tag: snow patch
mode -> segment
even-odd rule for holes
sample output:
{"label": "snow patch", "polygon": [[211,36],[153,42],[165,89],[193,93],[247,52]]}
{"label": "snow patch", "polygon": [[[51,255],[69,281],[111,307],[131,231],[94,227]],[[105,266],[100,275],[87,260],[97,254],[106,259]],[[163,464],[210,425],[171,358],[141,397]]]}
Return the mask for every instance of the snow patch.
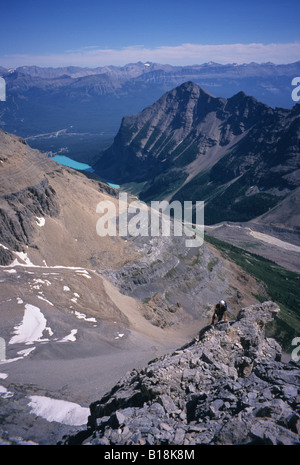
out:
{"label": "snow patch", "polygon": [[[34,266],[30,260],[27,254],[28,253],[20,252],[14,252],[15,254],[16,255],[29,266]],[[20,263],[15,263],[18,264]]]}
{"label": "snow patch", "polygon": [[91,276],[89,274],[87,270],[81,269],[77,269],[77,274],[79,274],[89,279],[91,279]]}
{"label": "snow patch", "polygon": [[0,365],[1,365],[14,362],[22,359],[24,357],[15,357],[15,358],[3,360],[0,360]]}
{"label": "snow patch", "polygon": [[75,334],[76,335],[78,330],[77,329],[73,329],[70,334],[61,339],[59,342],[75,342],[76,340]]}
{"label": "snow patch", "polygon": [[[3,360],[0,361],[0,365],[17,361],[22,359],[27,356],[34,350],[35,350],[35,346],[28,349],[24,349],[20,351],[18,351],[18,355],[20,355],[20,357],[16,357],[11,359]],[[7,376],[7,374],[0,373],[0,379],[5,379]]]}
{"label": "snow patch", "polygon": [[45,218],[41,217],[36,217],[36,222],[39,227],[43,227],[45,224]]}
{"label": "snow patch", "polygon": [[45,285],[50,286],[51,284],[51,282],[50,281],[46,279],[47,280],[37,279],[39,278],[34,278],[33,281],[35,284],[47,284]]}
{"label": "snow patch", "polygon": [[30,347],[32,348],[21,350],[22,351],[18,351],[18,355],[22,355],[20,356],[25,357],[28,356],[34,349],[35,351],[35,347]]}
{"label": "snow patch", "polygon": [[31,412],[38,416],[40,416],[50,422],[55,421],[64,424],[74,426],[79,426],[87,423],[88,417],[90,413],[89,408],[82,407],[78,404],[72,402],[61,400],[54,399],[44,396],[30,396],[30,403],[28,404],[31,408]]}
{"label": "snow patch", "polygon": [[54,306],[54,304],[45,298],[41,296],[37,295],[37,296],[39,299],[44,301],[48,303],[49,305]]}
{"label": "snow patch", "polygon": [[77,311],[74,311],[75,316],[79,319],[84,319],[85,321],[94,322],[96,323],[97,322],[95,318],[93,317],[88,317],[84,314]]}
{"label": "snow patch", "polygon": [[15,335],[10,339],[9,344],[23,343],[28,344],[32,344],[33,342],[40,341],[43,333],[46,328],[46,324],[47,322],[44,316],[41,312],[39,308],[34,306],[30,304],[26,304],[25,307],[24,316],[22,321],[19,325],[14,328]]}

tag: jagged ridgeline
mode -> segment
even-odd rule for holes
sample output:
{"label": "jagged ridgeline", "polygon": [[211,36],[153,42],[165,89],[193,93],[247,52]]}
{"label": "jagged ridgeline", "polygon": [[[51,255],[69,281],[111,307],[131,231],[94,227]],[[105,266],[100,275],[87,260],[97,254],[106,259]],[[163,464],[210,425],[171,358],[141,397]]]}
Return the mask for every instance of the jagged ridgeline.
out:
{"label": "jagged ridgeline", "polygon": [[281,362],[281,349],[274,339],[266,338],[264,332],[266,323],[270,322],[279,312],[278,306],[272,302],[266,302],[260,305],[248,307],[241,310],[236,321],[230,324],[222,322],[213,327],[207,327],[200,331],[199,337],[175,352],[152,361],[144,369],[131,371],[101,399],[89,405],[91,413],[86,429],[64,440],[64,444],[121,445],[184,445],[207,444],[213,445],[232,444],[299,444],[300,425],[298,388],[300,377],[299,373],[300,363],[292,360],[287,364]]}
{"label": "jagged ridgeline", "polygon": [[93,168],[103,176],[124,185],[139,195],[140,199],[146,201],[163,199],[196,201],[201,200],[205,201],[205,224],[212,224],[224,221],[247,221],[262,215],[290,196],[299,186],[300,118],[300,104],[296,105],[290,110],[279,108],[274,109],[241,92],[228,99],[215,97],[192,82],[187,82],[166,93],[155,103],[136,115],[123,117],[121,126],[112,146],[104,152]]}
{"label": "jagged ridgeline", "polygon": [[[193,81],[213,93],[217,91],[219,96],[230,97],[242,89],[248,94],[269,105],[290,108],[293,103],[291,96],[291,78],[300,75],[300,61],[294,63],[277,65],[270,63],[259,64],[253,63],[238,65],[234,63],[223,65],[211,62],[193,66],[175,66],[156,63],[131,63],[121,67],[111,66],[92,68],[69,67],[51,68],[32,66],[24,66],[8,70],[0,66],[0,74],[5,79],[8,98],[1,106],[1,121],[7,132],[14,132],[23,137],[34,136],[31,140],[35,147],[44,150],[58,151],[62,147],[68,146],[76,160],[89,163],[99,152],[99,146],[103,149],[112,143],[112,135],[117,133],[122,116],[136,113],[157,100],[162,94],[187,81]],[[81,138],[83,132],[89,139],[89,151],[82,145]],[[51,133],[55,133],[60,130],[59,137],[51,137]],[[99,131],[104,133],[99,137]]]}

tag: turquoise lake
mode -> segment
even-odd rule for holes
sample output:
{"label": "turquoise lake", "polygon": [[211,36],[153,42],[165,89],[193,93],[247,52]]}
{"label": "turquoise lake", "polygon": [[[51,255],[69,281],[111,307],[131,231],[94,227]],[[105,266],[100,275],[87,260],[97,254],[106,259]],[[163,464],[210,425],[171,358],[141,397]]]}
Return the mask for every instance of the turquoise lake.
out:
{"label": "turquoise lake", "polygon": [[[64,156],[56,156],[51,158],[53,160],[62,165],[67,166],[74,169],[82,171],[88,171],[92,172],[94,171],[90,165],[72,160],[71,158]],[[105,181],[107,184],[114,188],[120,188],[120,186],[111,182],[107,181]]]}
{"label": "turquoise lake", "polygon": [[92,169],[90,165],[79,162],[76,161],[69,158],[70,157],[62,156],[56,156],[52,158],[51,159],[56,161],[57,163],[73,168],[77,170],[90,170]]}

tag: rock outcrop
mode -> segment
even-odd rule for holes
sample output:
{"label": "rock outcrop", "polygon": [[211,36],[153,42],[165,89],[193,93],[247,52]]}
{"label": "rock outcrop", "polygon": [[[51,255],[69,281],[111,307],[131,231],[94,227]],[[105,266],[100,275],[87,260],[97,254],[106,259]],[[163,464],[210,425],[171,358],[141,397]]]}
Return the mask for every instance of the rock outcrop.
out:
{"label": "rock outcrop", "polygon": [[[56,217],[59,212],[59,207],[55,191],[49,183],[47,178],[35,186],[31,186],[19,192],[12,193],[4,197],[5,207],[0,209],[1,239],[11,250],[22,251],[25,245],[32,245],[33,239],[35,235],[35,231],[34,224],[36,224],[36,218],[45,216],[46,215]],[[11,260],[11,257],[7,256],[6,249],[0,249],[1,264],[7,265]],[[7,261],[2,257],[7,257]]]}
{"label": "rock outcrop", "polygon": [[265,326],[279,311],[278,306],[271,301],[242,309],[233,323],[222,322],[202,329],[198,337],[188,344],[175,352],[152,361],[141,371],[134,370],[128,374],[106,395],[102,399],[91,404],[87,429],[63,440],[64,444],[119,445],[162,445],[229,444],[298,444],[300,436],[300,397],[299,393],[300,363],[292,360],[288,363],[281,362],[281,348],[275,340],[265,337]]}

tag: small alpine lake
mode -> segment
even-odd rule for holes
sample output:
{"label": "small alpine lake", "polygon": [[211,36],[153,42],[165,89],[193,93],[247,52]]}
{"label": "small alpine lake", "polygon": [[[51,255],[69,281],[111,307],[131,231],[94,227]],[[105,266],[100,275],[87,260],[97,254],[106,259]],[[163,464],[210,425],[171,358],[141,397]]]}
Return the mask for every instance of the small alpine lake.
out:
{"label": "small alpine lake", "polygon": [[[50,158],[53,160],[62,165],[81,171],[85,171],[94,172],[94,170],[90,165],[80,162],[74,160],[66,156],[63,156],[57,155],[53,157]],[[110,186],[114,188],[119,189],[120,185],[113,183],[109,181],[105,180],[106,183]]]}

